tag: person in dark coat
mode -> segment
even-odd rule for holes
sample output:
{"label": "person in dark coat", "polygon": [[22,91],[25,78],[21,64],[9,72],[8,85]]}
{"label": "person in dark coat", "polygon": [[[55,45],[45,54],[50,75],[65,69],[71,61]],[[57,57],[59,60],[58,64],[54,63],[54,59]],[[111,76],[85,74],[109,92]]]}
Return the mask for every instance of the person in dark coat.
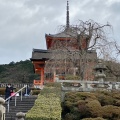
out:
{"label": "person in dark coat", "polygon": [[6,87],[5,92],[5,100],[10,97],[12,92],[13,92],[13,90],[10,84],[9,83]]}

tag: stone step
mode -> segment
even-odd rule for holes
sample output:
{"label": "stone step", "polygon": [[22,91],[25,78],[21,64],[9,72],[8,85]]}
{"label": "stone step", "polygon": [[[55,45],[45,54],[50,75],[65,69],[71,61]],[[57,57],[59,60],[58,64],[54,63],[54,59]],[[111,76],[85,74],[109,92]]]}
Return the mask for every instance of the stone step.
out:
{"label": "stone step", "polygon": [[5,115],[6,119],[4,120],[15,120],[16,113],[21,112],[25,113],[29,110],[31,109],[34,104],[34,103],[37,98],[37,96],[23,96],[22,102],[20,97],[21,96],[17,97],[16,106],[15,105],[15,98],[14,96],[10,102],[9,111],[8,113],[7,108],[7,104],[3,105],[6,107],[6,114]]}

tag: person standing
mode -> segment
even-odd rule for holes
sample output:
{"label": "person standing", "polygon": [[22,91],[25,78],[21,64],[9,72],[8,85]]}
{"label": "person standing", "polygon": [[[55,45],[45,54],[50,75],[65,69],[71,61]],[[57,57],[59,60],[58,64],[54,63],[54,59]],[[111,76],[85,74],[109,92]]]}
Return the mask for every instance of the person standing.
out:
{"label": "person standing", "polygon": [[11,84],[9,84],[6,86],[5,93],[5,100],[10,97],[12,92],[13,92],[13,90],[11,86]]}

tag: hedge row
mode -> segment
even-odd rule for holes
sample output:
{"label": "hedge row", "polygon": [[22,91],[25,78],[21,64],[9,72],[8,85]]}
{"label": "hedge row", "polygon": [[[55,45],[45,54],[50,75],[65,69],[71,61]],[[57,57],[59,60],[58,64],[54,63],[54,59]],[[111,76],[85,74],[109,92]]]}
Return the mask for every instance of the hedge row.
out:
{"label": "hedge row", "polygon": [[[36,88],[32,89],[30,90],[32,90],[31,94],[34,95],[38,95],[40,93],[40,89],[34,89]],[[5,89],[7,88],[0,88],[0,95],[5,95]],[[16,92],[20,89],[16,88],[15,91]]]}
{"label": "hedge row", "polygon": [[48,88],[44,88],[38,96],[38,97],[35,102],[33,107],[27,112],[26,116],[26,120],[61,120],[61,110],[62,112],[60,97],[57,95],[59,94],[53,93],[57,90],[53,87],[46,87]]}

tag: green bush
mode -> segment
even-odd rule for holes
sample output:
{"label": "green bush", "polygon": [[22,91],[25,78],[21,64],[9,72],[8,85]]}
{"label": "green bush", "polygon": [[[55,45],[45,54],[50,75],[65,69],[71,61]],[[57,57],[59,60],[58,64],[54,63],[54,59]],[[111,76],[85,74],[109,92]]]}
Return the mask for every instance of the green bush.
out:
{"label": "green bush", "polygon": [[52,83],[53,82],[49,83],[45,83],[45,86],[48,87],[57,87],[55,88],[59,87],[60,89],[61,85],[61,84],[56,82]]}
{"label": "green bush", "polygon": [[0,88],[0,95],[5,95],[5,88]]}
{"label": "green bush", "polygon": [[115,106],[111,105],[107,105],[102,107],[103,114],[103,118],[114,120],[113,119],[115,120],[120,119],[120,107]]}
{"label": "green bush", "polygon": [[65,116],[64,120],[73,120],[74,119],[74,115],[70,113],[67,113]]}
{"label": "green bush", "polygon": [[[120,97],[119,92],[99,91],[95,91],[97,92],[69,92],[65,94],[65,100],[63,104],[63,109],[64,117],[71,118],[69,119],[75,120],[79,120],[85,118],[87,118],[83,120],[105,120],[103,119],[110,120],[120,120]],[[90,117],[92,118],[89,118]]]}
{"label": "green bush", "polygon": [[36,95],[40,94],[40,90],[32,90],[31,93],[32,95]]}
{"label": "green bush", "polygon": [[91,100],[93,101],[89,101],[86,105],[88,108],[89,113],[91,117],[101,117],[102,115],[102,109],[101,111],[102,108],[100,102],[97,100]]}
{"label": "green bush", "polygon": [[116,100],[114,104],[116,106],[120,107],[120,100]]}
{"label": "green bush", "polygon": [[96,92],[95,93],[95,94],[98,100],[101,104],[102,106],[107,105],[114,105],[116,101],[116,98],[113,97],[113,93],[108,91],[98,91]]}
{"label": "green bush", "polygon": [[65,78],[67,80],[79,80],[80,78],[80,76],[68,75],[66,75]]}
{"label": "green bush", "polygon": [[[89,102],[97,99],[95,95],[93,94],[95,93],[81,92],[68,92],[70,93],[66,93],[65,98],[65,100],[63,106],[64,106],[63,108],[63,112],[64,112],[68,115],[66,116],[73,114],[75,117],[76,115],[76,119],[74,116],[74,120],[77,120],[82,118],[87,117],[91,115],[89,111],[90,108],[87,106],[87,102],[88,104]],[[66,112],[66,108],[67,110],[70,114],[67,114]],[[98,102],[100,107],[101,107],[100,103],[97,101]],[[99,110],[98,106],[97,107]]]}
{"label": "green bush", "polygon": [[116,92],[111,92],[111,96],[116,99],[120,100],[120,92],[118,91],[114,91]]}
{"label": "green bush", "polygon": [[94,94],[94,93],[80,92],[69,92],[65,94],[65,102],[68,101],[73,103],[74,104],[78,102],[80,100],[84,100],[86,103],[90,101],[88,100],[96,100],[97,99],[95,95]]}
{"label": "green bush", "polygon": [[111,96],[99,95],[98,100],[101,104],[102,106],[107,105],[113,105],[115,103],[115,99],[112,97]]}
{"label": "green bush", "polygon": [[81,120],[107,120],[100,117],[96,117],[98,118],[85,118]]}
{"label": "green bush", "polygon": [[89,113],[89,111],[87,110],[89,110],[87,106],[86,107],[86,102],[83,100],[82,100],[78,102],[78,109],[80,114],[80,118],[82,118],[90,116]]}

